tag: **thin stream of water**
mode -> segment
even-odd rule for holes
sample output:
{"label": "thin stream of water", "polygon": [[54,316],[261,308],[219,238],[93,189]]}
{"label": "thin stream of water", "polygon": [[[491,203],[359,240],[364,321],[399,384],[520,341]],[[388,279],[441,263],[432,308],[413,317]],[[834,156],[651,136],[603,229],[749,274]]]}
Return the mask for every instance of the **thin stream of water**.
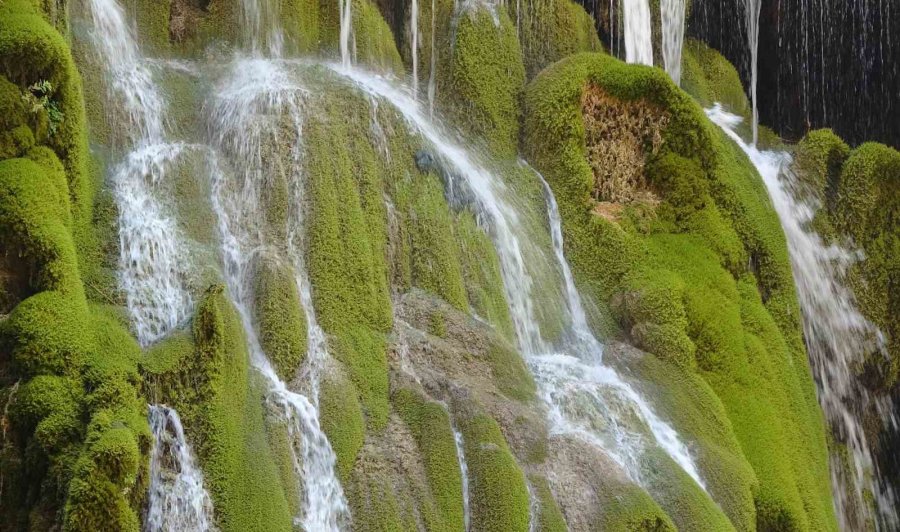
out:
{"label": "thin stream of water", "polygon": [[[883,413],[884,423],[896,423],[894,416],[872,398],[856,375],[855,368],[866,354],[883,348],[881,332],[859,312],[854,296],[845,283],[846,270],[862,257],[857,253],[826,242],[809,227],[819,206],[800,198],[801,185],[790,169],[791,157],[787,152],[763,151],[744,141],[735,131],[742,119],[717,105],[705,112],[746,153],[762,177],[787,238],[792,268],[803,317],[804,334],[812,368],[818,388],[819,401],[833,432],[846,447],[850,458],[850,470],[846,471],[840,455],[832,454],[831,472],[835,506],[842,529],[863,530],[871,520],[882,530],[896,530],[900,525],[893,503],[895,499],[887,482],[879,476],[861,420],[864,413],[871,408]],[[873,510],[867,501],[870,493],[878,507]]]}
{"label": "thin stream of water", "polygon": [[651,13],[648,0],[622,0],[622,14],[624,22],[624,36],[627,62],[653,66],[652,25]]}

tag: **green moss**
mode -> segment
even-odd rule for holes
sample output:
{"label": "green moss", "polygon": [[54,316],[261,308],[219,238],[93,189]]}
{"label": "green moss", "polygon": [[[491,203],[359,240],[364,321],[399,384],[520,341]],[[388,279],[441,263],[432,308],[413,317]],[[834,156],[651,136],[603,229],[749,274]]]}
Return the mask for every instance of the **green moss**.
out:
{"label": "green moss", "polygon": [[489,322],[509,340],[514,340],[514,334],[505,295],[499,260],[489,236],[478,226],[474,214],[466,209],[457,216],[455,227],[455,237],[459,245],[459,255],[462,274],[469,302],[474,312]]}
{"label": "green moss", "polygon": [[417,502],[428,530],[439,531],[462,530],[464,522],[462,492],[462,482],[451,421],[445,407],[438,403],[428,401],[416,392],[404,389],[400,389],[393,394],[392,399],[394,407],[413,435],[424,463],[428,486],[428,492]]}
{"label": "green moss", "polygon": [[849,146],[829,129],[821,129],[809,132],[794,149],[794,159],[793,168],[796,174],[804,180],[819,200],[824,202],[827,210],[834,210],[837,192],[842,167],[850,152]]}
{"label": "green moss", "polygon": [[602,52],[603,48],[597,35],[593,18],[586,12],[582,6],[570,0],[541,0],[532,2],[509,4],[510,16],[517,26],[525,66],[528,78],[532,78],[546,66],[574,53],[595,51]]}
{"label": "green moss", "polygon": [[551,491],[549,484],[545,478],[535,475],[530,475],[528,479],[533,492],[533,496],[536,496],[539,502],[538,515],[538,526],[537,530],[540,532],[565,532],[569,529],[564,517]]}
{"label": "green moss", "polygon": [[397,532],[414,529],[407,524],[402,513],[397,491],[393,486],[389,471],[384,470],[391,466],[384,457],[373,447],[367,446],[352,472],[352,476],[347,484],[352,516],[352,530],[362,532],[374,531],[381,532]]}
{"label": "green moss", "polygon": [[686,39],[683,51],[683,72],[681,84],[682,88],[696,99],[702,106],[709,106],[717,102],[721,103],[731,112],[749,118],[752,110],[737,71],[733,65],[718,52],[699,40],[693,39]]}
{"label": "green moss", "polygon": [[509,398],[520,401],[528,401],[534,398],[536,393],[536,385],[531,373],[520,355],[512,346],[501,341],[495,341],[490,344],[487,358],[490,366],[492,379],[499,390]]}
{"label": "green moss", "polygon": [[283,380],[289,381],[298,370],[306,353],[307,345],[307,325],[305,313],[300,303],[300,298],[294,274],[289,267],[269,261],[265,261],[260,265],[256,278],[256,317],[261,347]]}
{"label": "green moss", "polygon": [[[394,36],[375,3],[370,0],[352,0],[351,12],[352,16],[352,28],[350,40],[351,54],[354,62],[375,69],[398,74],[403,72],[403,63],[394,40]],[[319,6],[319,23],[320,45],[325,54],[334,55],[339,52],[340,32],[339,3],[331,0],[321,0]]]}
{"label": "green moss", "polygon": [[322,107],[323,112],[334,113],[342,119],[322,121],[318,118],[309,123],[305,132],[307,156],[306,165],[310,178],[307,192],[312,201],[309,216],[307,257],[310,279],[315,288],[313,298],[319,322],[330,335],[333,355],[346,365],[351,382],[355,385],[368,420],[374,427],[383,427],[387,420],[388,398],[386,347],[385,333],[391,328],[392,315],[388,288],[387,247],[387,223],[384,202],[384,175],[373,148],[365,136],[370,124],[366,107],[358,107],[358,113],[348,115],[342,101],[347,95],[337,90]]}
{"label": "green moss", "polygon": [[464,441],[464,449],[470,475],[470,496],[472,528],[478,530],[511,532],[528,530],[529,522],[529,496],[524,475],[512,455],[496,421],[484,414],[476,414],[459,421]]}
{"label": "green moss", "polygon": [[439,296],[460,310],[468,310],[468,302],[456,243],[453,233],[453,218],[444,196],[443,187],[436,176],[430,174],[417,177],[411,185],[411,212],[408,219],[410,235],[412,269],[412,284]]}
{"label": "green moss", "polygon": [[337,467],[343,481],[347,481],[355,463],[359,452],[363,445],[365,436],[365,422],[360,404],[353,386],[342,375],[327,375],[320,385],[320,398],[319,396],[321,425],[337,457]]}
{"label": "green moss", "polygon": [[160,400],[178,410],[204,473],[205,485],[213,498],[218,526],[223,530],[292,530],[292,508],[296,508],[296,490],[283,476],[283,465],[286,450],[275,427],[267,431],[263,381],[249,369],[249,357],[240,319],[225,294],[223,286],[212,286],[198,304],[191,331],[191,343],[184,337],[175,336],[151,350],[143,366],[145,377],[157,391]]}
{"label": "green moss", "polygon": [[610,499],[602,514],[600,521],[597,525],[598,529],[614,532],[664,532],[677,530],[676,526],[668,516],[650,496],[636,486],[626,486],[614,497]]}
{"label": "green moss", "polygon": [[[626,334],[659,357],[699,373],[721,400],[744,454],[760,483],[754,493],[758,527],[766,527],[786,520],[801,529],[826,530],[836,527],[831,503],[823,425],[800,332],[799,316],[784,236],[761,181],[748,160],[660,70],[625,65],[609,56],[583,54],[561,61],[537,77],[526,93],[525,152],[551,185],[559,201],[567,243],[566,252],[579,282],[594,299],[612,305]],[[648,161],[647,182],[661,200],[640,225],[628,220],[621,224],[592,214],[592,172],[587,163],[581,97],[586,84],[598,87],[611,97],[641,105],[658,105],[671,116],[658,154]],[[739,527],[747,528],[747,475],[742,481],[720,488],[729,493],[729,515]],[[734,455],[715,458],[703,470],[716,477],[741,463]],[[671,516],[685,522],[690,522],[673,510]]]}
{"label": "green moss", "polygon": [[446,73],[446,84],[442,84],[441,90],[446,96],[448,110],[453,118],[470,133],[484,140],[494,153],[509,157],[515,156],[521,112],[520,102],[525,76],[525,70],[515,28],[504,9],[498,9],[499,25],[495,24],[494,15],[487,8],[475,6],[460,15],[457,24],[451,62]]}

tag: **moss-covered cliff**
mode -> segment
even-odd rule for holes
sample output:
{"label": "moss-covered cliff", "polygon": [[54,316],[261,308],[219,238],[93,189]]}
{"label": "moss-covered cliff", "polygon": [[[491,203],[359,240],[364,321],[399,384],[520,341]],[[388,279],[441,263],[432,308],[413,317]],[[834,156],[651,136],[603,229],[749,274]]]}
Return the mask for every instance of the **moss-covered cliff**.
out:
{"label": "moss-covered cliff", "polygon": [[[339,2],[299,0],[264,3],[276,25],[251,35],[239,2],[134,1],[124,3],[153,78],[165,98],[168,129],[185,153],[157,188],[190,249],[192,315],[161,341],[141,349],[125,319],[115,271],[120,235],[108,174],[123,144],[95,55],[85,11],[63,17],[47,3],[5,0],[0,10],[0,530],[139,530],[146,505],[151,434],[146,423],[148,402],[177,409],[213,502],[215,526],[222,531],[296,530],[305,487],[295,462],[297,440],[252,358],[265,355],[286,387],[310,396],[331,447],[355,530],[462,530],[467,518],[472,530],[835,530],[826,458],[825,432],[806,358],[784,236],[759,177],[742,152],[708,121],[699,106],[721,101],[742,115],[748,106],[733,66],[699,42],[685,46],[684,93],[659,69],[628,66],[603,53],[590,16],[571,0],[512,3],[419,1],[417,68],[421,113],[433,98],[436,129],[486,167],[516,211],[540,334],[550,343],[567,341],[543,189],[533,169],[516,160],[521,154],[543,174],[560,204],[566,248],[594,330],[609,341],[604,357],[686,441],[705,485],[701,486],[659,447],[643,453],[645,478],[635,479],[600,446],[553,429],[543,391],[519,352],[492,221],[456,187],[454,168],[402,112],[327,66],[339,56]],[[265,176],[239,190],[261,206],[254,228],[263,236],[248,263],[244,300],[226,289],[229,264],[221,259],[222,215],[213,206],[210,159],[226,171],[236,162],[215,156],[207,104],[229,74],[221,65],[249,52],[253,41],[257,61],[269,61],[298,84],[303,117],[299,133],[277,115],[279,92],[256,120],[277,123],[257,161]],[[850,149],[825,133],[814,133],[797,150],[828,209],[818,222],[834,236],[851,235],[871,258],[853,274],[866,315],[884,328],[895,351],[896,201],[897,153],[877,145]],[[352,0],[351,60],[394,84],[411,70],[409,2]],[[311,368],[309,343],[323,339],[328,353]],[[264,57],[278,39],[283,34],[283,58]],[[896,368],[882,366],[883,387],[894,385]],[[301,212],[302,236],[289,224]]]}

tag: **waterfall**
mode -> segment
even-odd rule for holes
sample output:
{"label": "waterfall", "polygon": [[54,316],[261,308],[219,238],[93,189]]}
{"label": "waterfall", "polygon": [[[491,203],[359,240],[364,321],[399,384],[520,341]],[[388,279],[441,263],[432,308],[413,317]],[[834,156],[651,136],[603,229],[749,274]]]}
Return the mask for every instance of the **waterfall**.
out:
{"label": "waterfall", "polygon": [[[541,397],[547,402],[552,433],[580,437],[603,448],[619,461],[634,481],[641,482],[638,459],[648,445],[658,446],[700,486],[704,485],[688,449],[673,429],[655,415],[649,405],[613,369],[602,364],[602,345],[589,329],[583,307],[562,250],[562,233],[557,209],[550,193],[548,199],[556,259],[562,272],[565,313],[569,323],[563,339],[555,345],[545,340],[541,334],[532,293],[534,283],[528,270],[525,249],[532,244],[521,231],[523,224],[518,212],[506,201],[506,188],[502,181],[478,162],[472,154],[449,140],[442,130],[430,122],[407,92],[392,86],[384,80],[353,69],[333,67],[336,72],[356,84],[361,90],[389,101],[433,148],[445,170],[450,203],[469,205],[487,225],[499,257],[506,296],[520,349],[535,375]],[[589,415],[599,415],[608,421],[603,434],[597,434],[590,419],[579,418],[584,403],[592,403]]]}
{"label": "waterfall", "polygon": [[352,64],[351,49],[352,27],[352,0],[338,0],[339,4],[340,27],[339,44],[342,65],[347,68]]}
{"label": "waterfall", "polygon": [[530,481],[527,481],[526,487],[527,487],[529,498],[529,519],[528,532],[540,532],[541,528],[540,521],[541,504],[537,494],[533,486]]}
{"label": "waterfall", "polygon": [[652,34],[652,21],[649,0],[622,0],[622,10],[624,22],[624,36],[627,62],[653,66]]}
{"label": "waterfall", "polygon": [[454,426],[452,426],[456,451],[460,470],[462,487],[462,494],[464,517],[464,531],[468,532],[470,529],[471,518],[469,480],[468,469],[464,451],[464,441],[461,432]]}
{"label": "waterfall", "polygon": [[750,95],[752,107],[752,141],[754,145],[758,142],[758,130],[759,120],[757,90],[758,68],[759,23],[761,4],[761,0],[743,0],[745,9],[745,20],[750,56]]}
{"label": "waterfall", "polygon": [[184,532],[207,531],[213,529],[212,502],[203,485],[203,476],[196,464],[192,451],[186,440],[180,418],[175,410],[161,405],[149,405],[149,422],[153,440],[150,456],[150,486],[146,513],[144,519],[144,532]]}
{"label": "waterfall", "polygon": [[[214,145],[227,159],[229,166],[221,164],[216,156],[212,156],[213,206],[219,221],[226,278],[230,293],[240,314],[247,336],[253,365],[265,378],[269,387],[268,402],[287,424],[292,443],[294,467],[304,484],[301,514],[296,520],[306,531],[336,531],[347,527],[350,517],[349,508],[336,473],[336,456],[319,424],[318,397],[319,369],[328,356],[325,335],[317,323],[301,249],[303,237],[301,143],[305,89],[293,81],[283,62],[258,58],[239,59],[234,62],[229,75],[217,91],[210,113],[209,131]],[[276,253],[278,242],[268,242],[263,222],[266,218],[261,201],[262,191],[282,169],[265,149],[285,145],[291,146],[287,179],[293,195],[286,245],[308,320],[308,351],[303,374],[308,395],[292,392],[278,376],[259,343],[252,319],[254,265],[260,258]],[[292,138],[282,139],[283,124],[278,120],[285,116]]]}
{"label": "waterfall", "polygon": [[419,41],[418,34],[418,0],[412,0],[411,5],[410,23],[411,33],[410,45],[412,61],[412,72],[413,94],[418,95],[418,86],[419,82],[418,75],[418,45]]}
{"label": "waterfall", "polygon": [[132,148],[111,171],[114,194],[118,208],[120,254],[119,263],[119,284],[125,295],[127,308],[139,342],[145,346],[159,339],[188,318],[192,304],[190,295],[184,285],[184,279],[190,268],[189,260],[182,247],[175,222],[157,196],[157,186],[165,180],[167,170],[182,151],[182,144],[166,142],[164,131],[165,105],[136,43],[121,6],[114,0],[90,0],[92,26],[91,37],[98,59],[102,61],[110,91],[109,98],[121,106],[125,119],[111,113],[117,129],[128,138]]}
{"label": "waterfall", "polygon": [[431,11],[431,27],[430,60],[429,81],[427,91],[429,107],[429,116],[433,117],[436,92],[436,84],[437,62],[436,50],[435,43],[436,39],[435,35],[436,31],[436,0],[432,0]]}
{"label": "waterfall", "polygon": [[676,85],[680,85],[682,52],[685,30],[685,0],[660,0],[662,42],[662,52],[665,69]]}
{"label": "waterfall", "polygon": [[864,530],[867,522],[876,518],[866,502],[867,492],[874,496],[879,514],[876,521],[882,530],[895,530],[900,526],[893,503],[894,498],[887,483],[879,477],[860,416],[869,409],[884,410],[870,396],[856,374],[855,368],[865,354],[882,347],[881,332],[857,310],[854,296],[844,283],[846,269],[859,258],[857,253],[824,242],[821,237],[809,228],[818,206],[798,198],[800,184],[790,170],[791,157],[787,152],[762,151],[742,140],[735,130],[741,118],[726,112],[718,105],[706,111],[707,115],[729,135],[746,153],[762,177],[787,238],[792,268],[803,317],[804,334],[818,390],[819,401],[833,432],[837,434],[839,442],[845,444],[850,455],[851,478],[842,474],[841,458],[833,454],[831,468],[835,506],[843,530]]}

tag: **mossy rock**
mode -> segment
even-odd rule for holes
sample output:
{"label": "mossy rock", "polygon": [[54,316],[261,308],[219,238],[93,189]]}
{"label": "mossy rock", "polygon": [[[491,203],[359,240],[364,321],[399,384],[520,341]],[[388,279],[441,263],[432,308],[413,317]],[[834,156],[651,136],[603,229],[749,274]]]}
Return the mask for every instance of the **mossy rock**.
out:
{"label": "mossy rock", "polygon": [[529,475],[528,480],[531,487],[532,497],[536,497],[538,501],[538,507],[537,511],[538,525],[537,530],[540,532],[567,532],[569,528],[546,479],[536,475]]}
{"label": "mossy rock", "polygon": [[470,483],[471,525],[473,529],[488,531],[527,531],[529,527],[529,507],[530,501],[525,477],[515,460],[497,423],[488,415],[481,413],[465,415],[459,422],[459,427],[463,435],[465,455],[470,475]]}
{"label": "mossy rock", "polygon": [[424,464],[428,488],[427,501],[423,500],[418,501],[419,507],[426,507],[429,503],[433,504],[433,512],[421,510],[428,530],[445,531],[459,530],[463,528],[464,518],[462,492],[462,483],[453,430],[448,412],[445,406],[428,400],[417,392],[407,389],[399,389],[392,396],[392,404],[414,437]]}
{"label": "mossy rock", "polygon": [[[370,0],[351,0],[351,18],[350,53],[354,62],[372,69],[398,74],[403,72],[403,63],[390,28],[376,5]],[[340,58],[340,25],[339,2],[329,0],[321,0],[319,6],[319,25],[320,45],[322,52],[329,56]]]}
{"label": "mossy rock", "polygon": [[520,103],[525,77],[525,69],[515,27],[504,9],[496,9],[480,4],[474,4],[458,15],[452,46],[452,55],[446,71],[441,73],[440,92],[446,95],[446,109],[456,122],[468,132],[483,140],[493,153],[512,158],[516,152],[521,111]]}
{"label": "mossy rock", "polygon": [[[836,528],[830,493],[825,432],[800,331],[799,315],[785,239],[760,178],[744,154],[705,118],[704,112],[657,69],[628,65],[608,56],[582,53],[559,62],[539,75],[527,89],[524,145],[527,156],[544,175],[559,199],[569,258],[580,285],[596,300],[614,308],[624,333],[658,356],[702,377],[721,400],[741,448],[760,484],[754,493],[758,527],[788,522],[800,529],[827,530]],[[646,156],[646,188],[658,198],[657,204],[623,203],[624,217],[604,216],[592,195],[595,184],[588,157],[583,101],[584,87],[597,87],[613,98],[636,105],[656,105],[670,116],[657,151]],[[729,516],[746,526],[746,483],[731,486]],[[797,447],[789,442],[806,441]]]}
{"label": "mossy rock", "polygon": [[291,268],[273,261],[264,261],[260,264],[256,277],[256,318],[260,345],[282,379],[289,382],[299,369],[306,354],[307,346],[307,323],[304,309],[302,308],[295,275]]}
{"label": "mossy rock", "polygon": [[342,481],[347,481],[356,462],[358,454],[364,443],[366,428],[362,409],[354,387],[343,375],[335,371],[325,375],[320,384],[319,399],[321,428],[328,438],[337,459],[337,468]]}
{"label": "mossy rock", "polygon": [[539,1],[509,4],[510,18],[517,28],[528,79],[532,78],[545,67],[569,55],[580,52],[602,52],[603,47],[597,34],[594,20],[581,5],[570,0],[539,0]]}
{"label": "mossy rock", "polygon": [[748,98],[744,90],[739,74],[733,65],[717,51],[698,40],[687,38],[683,50],[683,72],[681,85],[683,89],[694,97],[701,105],[708,107],[718,102],[727,108],[731,112],[749,119],[752,111]]}

